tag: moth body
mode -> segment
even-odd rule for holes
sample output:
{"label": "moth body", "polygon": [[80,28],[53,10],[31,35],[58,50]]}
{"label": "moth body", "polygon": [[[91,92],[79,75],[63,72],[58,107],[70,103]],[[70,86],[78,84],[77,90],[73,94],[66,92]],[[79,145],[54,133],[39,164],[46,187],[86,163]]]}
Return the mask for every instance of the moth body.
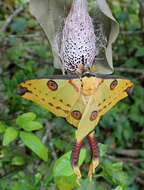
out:
{"label": "moth body", "polygon": [[103,79],[99,79],[97,78],[96,80],[96,77],[83,77],[82,80],[82,94],[86,96],[90,96],[94,94],[99,84],[102,80]]}
{"label": "moth body", "polygon": [[99,163],[99,150],[94,135],[94,130],[98,123],[102,115],[103,115],[109,110],[118,102],[122,99],[126,97],[130,93],[133,86],[133,83],[129,80],[118,77],[110,76],[95,76],[87,73],[82,76],[67,75],[65,76],[49,76],[44,78],[28,80],[20,84],[18,92],[23,98],[30,100],[44,107],[50,111],[54,114],[58,116],[63,117],[71,124],[77,128],[76,133],[76,143],[74,148],[72,152],[72,164],[74,172],[77,176],[77,180],[81,178],[80,170],[78,166],[78,162],[79,154],[83,141],[83,139],[87,136],[91,148],[92,154],[92,161],[89,169],[88,176],[91,178],[95,170]]}

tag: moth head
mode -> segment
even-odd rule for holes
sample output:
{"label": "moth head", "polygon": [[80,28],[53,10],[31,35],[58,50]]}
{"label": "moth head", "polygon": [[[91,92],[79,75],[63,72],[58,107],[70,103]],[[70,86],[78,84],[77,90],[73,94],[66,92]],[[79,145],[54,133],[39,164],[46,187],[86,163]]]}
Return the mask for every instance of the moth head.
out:
{"label": "moth head", "polygon": [[85,96],[89,96],[93,94],[94,94],[96,86],[96,83],[99,81],[96,81],[96,78],[91,76],[91,77],[84,76],[82,79],[82,85],[83,83],[82,92]]}
{"label": "moth head", "polygon": [[83,87],[82,92],[85,96],[89,96],[95,93],[96,89],[98,89],[100,85],[101,84],[102,84],[104,80],[101,78],[97,78],[93,75],[88,73],[85,73],[85,75],[83,75],[82,79]]}

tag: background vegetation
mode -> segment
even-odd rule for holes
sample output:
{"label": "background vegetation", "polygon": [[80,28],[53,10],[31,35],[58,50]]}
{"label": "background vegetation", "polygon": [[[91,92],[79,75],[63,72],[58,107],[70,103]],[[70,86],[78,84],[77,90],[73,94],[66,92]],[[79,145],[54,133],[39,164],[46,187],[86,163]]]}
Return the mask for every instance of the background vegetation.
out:
{"label": "background vegetation", "polygon": [[[52,66],[52,56],[48,42],[42,30],[37,22],[29,13],[28,8],[28,4],[21,0],[6,0],[0,2],[0,105],[0,190],[54,190],[58,189],[63,190],[70,190],[74,189],[81,190],[85,189],[90,190],[140,190],[144,189],[144,116],[143,118],[144,110],[144,47],[144,4],[143,0],[121,0],[115,1],[109,0],[110,6],[115,16],[120,24],[121,31],[117,41],[114,46],[113,50],[114,64],[116,68],[116,74],[132,79],[135,83],[135,87],[132,96],[122,101],[104,116],[96,130],[97,138],[100,143],[101,159],[101,163],[97,170],[91,183],[86,179],[90,156],[89,151],[83,149],[81,153],[80,162],[83,163],[82,168],[83,177],[80,188],[76,185],[76,181],[69,162],[70,153],[74,140],[74,131],[65,120],[56,117],[46,110],[34,104],[24,100],[16,94],[16,89],[18,84],[28,78],[39,76],[48,75],[57,73]],[[88,149],[87,142],[84,146]]]}

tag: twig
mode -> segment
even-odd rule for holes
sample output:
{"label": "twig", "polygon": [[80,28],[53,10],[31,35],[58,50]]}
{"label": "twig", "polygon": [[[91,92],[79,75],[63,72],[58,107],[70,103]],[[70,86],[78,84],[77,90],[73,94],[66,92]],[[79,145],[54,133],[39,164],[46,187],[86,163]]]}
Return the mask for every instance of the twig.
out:
{"label": "twig", "polygon": [[140,69],[128,68],[124,68],[120,67],[122,68],[115,67],[115,70],[120,72],[131,73],[140,74],[144,74],[144,69]]}
{"label": "twig", "polygon": [[125,158],[121,158],[122,161],[128,163],[128,162],[137,163],[143,163],[144,161],[144,159],[139,159]]}
{"label": "twig", "polygon": [[142,179],[139,177],[137,177],[136,180],[139,184],[144,185],[144,183],[143,179]]}
{"label": "twig", "polygon": [[128,35],[133,34],[131,35],[139,34],[143,34],[144,32],[144,30],[139,30],[135,31],[121,31],[120,34]]}
{"label": "twig", "polygon": [[42,140],[42,141],[44,144],[47,140],[48,138],[50,143],[49,144],[51,151],[51,153],[53,157],[54,161],[56,161],[58,159],[57,156],[55,149],[51,141],[52,137],[51,130],[53,128],[52,123],[49,123],[48,121],[44,124],[46,124],[46,131],[44,136]]}
{"label": "twig", "polygon": [[24,170],[24,167],[20,167],[22,168],[17,169],[19,168],[15,169],[14,169],[2,175],[0,175],[0,179],[3,178],[5,178],[9,176],[10,175],[15,174],[22,170]]}
{"label": "twig", "polygon": [[139,155],[144,153],[144,151],[139,149],[125,149],[121,150],[116,150],[115,153],[121,155],[131,157],[138,157]]}
{"label": "twig", "polygon": [[143,80],[144,78],[144,74],[141,75],[135,78],[137,80]]}
{"label": "twig", "polygon": [[19,34],[13,35],[9,35],[10,37],[23,38],[29,38],[27,39],[32,38],[42,37],[42,34],[36,33],[34,34],[22,34],[24,35]]}
{"label": "twig", "polygon": [[28,2],[24,4],[13,12],[13,14],[9,17],[8,18],[3,26],[1,31],[4,32],[6,31],[9,25],[10,23],[11,25],[11,23],[14,18],[15,17],[20,13],[28,6]]}

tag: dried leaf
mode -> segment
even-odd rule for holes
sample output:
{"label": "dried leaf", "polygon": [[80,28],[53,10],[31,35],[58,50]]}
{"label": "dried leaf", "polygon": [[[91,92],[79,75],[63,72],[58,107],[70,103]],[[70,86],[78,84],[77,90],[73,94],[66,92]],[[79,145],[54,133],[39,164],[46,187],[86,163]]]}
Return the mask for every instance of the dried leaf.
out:
{"label": "dried leaf", "polygon": [[[89,4],[89,8],[90,14],[93,20],[95,29],[95,33],[97,38],[96,44],[99,48],[99,54],[96,58],[94,65],[94,73],[109,74],[113,72],[112,51],[112,44],[115,40],[116,39],[119,32],[119,26],[115,19],[112,15],[111,11],[106,1],[107,0],[95,0],[94,2],[90,3]],[[30,8],[31,12],[36,18],[44,30],[46,34],[51,45],[52,50],[54,59],[54,67],[61,69],[63,72],[64,68],[59,55],[61,39],[62,35],[62,31],[64,24],[64,20],[67,16],[69,12],[72,2],[72,0],[40,0],[42,1],[36,0],[30,0]]]}

